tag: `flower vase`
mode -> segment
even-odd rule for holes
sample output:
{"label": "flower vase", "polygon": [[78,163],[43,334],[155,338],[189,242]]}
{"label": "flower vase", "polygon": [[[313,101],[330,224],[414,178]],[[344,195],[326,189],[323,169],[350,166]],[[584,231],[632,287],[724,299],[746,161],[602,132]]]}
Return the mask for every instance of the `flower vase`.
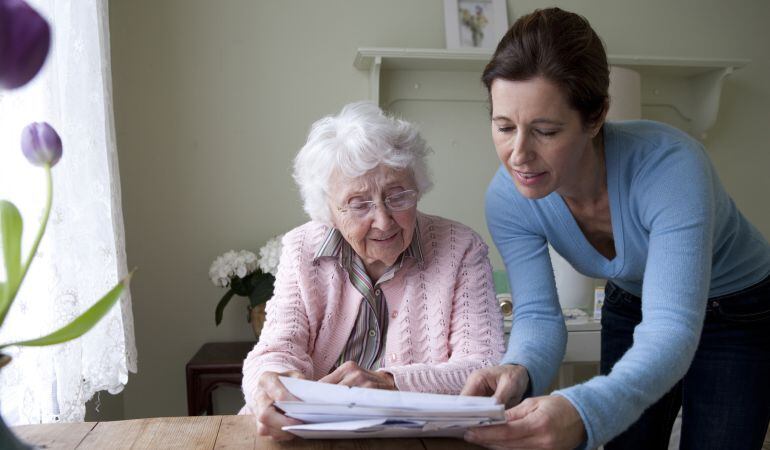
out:
{"label": "flower vase", "polygon": [[266,319],[265,303],[261,303],[254,307],[248,306],[249,315],[249,321],[251,325],[257,340],[259,339],[260,335]]}

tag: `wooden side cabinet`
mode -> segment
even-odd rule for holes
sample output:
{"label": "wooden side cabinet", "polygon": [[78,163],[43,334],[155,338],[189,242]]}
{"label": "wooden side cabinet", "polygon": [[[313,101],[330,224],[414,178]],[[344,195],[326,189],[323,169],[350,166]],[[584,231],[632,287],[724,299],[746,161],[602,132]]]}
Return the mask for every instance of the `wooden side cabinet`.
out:
{"label": "wooden side cabinet", "polygon": [[255,341],[243,342],[205,343],[188,362],[186,366],[187,399],[189,416],[201,415],[204,411],[207,415],[213,415],[212,392],[222,384],[241,387],[243,362],[247,354],[254,347]]}

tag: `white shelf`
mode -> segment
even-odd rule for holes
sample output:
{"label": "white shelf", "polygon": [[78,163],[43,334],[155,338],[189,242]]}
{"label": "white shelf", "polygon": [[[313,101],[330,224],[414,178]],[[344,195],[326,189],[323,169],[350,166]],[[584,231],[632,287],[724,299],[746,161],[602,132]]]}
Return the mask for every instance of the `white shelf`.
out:
{"label": "white shelf", "polygon": [[[657,108],[667,109],[680,117],[693,135],[700,138],[704,137],[706,132],[716,121],[723,79],[734,71],[748,64],[750,60],[738,59],[731,60],[633,56],[627,55],[608,55],[609,64],[635,70],[640,73],[642,81],[642,106],[651,110]],[[476,82],[486,63],[490,60],[492,53],[490,49],[478,50],[419,49],[415,48],[358,48],[353,65],[360,70],[368,70],[370,77],[370,99],[381,104],[382,72],[474,72]],[[423,81],[414,81],[412,90],[400,88],[393,90],[395,98],[388,98],[390,102],[405,98],[419,98],[422,94],[415,92]],[[462,89],[438,89],[443,100],[454,100],[452,92],[457,92],[457,99],[467,100],[467,92]],[[403,74],[396,79],[403,80]]]}

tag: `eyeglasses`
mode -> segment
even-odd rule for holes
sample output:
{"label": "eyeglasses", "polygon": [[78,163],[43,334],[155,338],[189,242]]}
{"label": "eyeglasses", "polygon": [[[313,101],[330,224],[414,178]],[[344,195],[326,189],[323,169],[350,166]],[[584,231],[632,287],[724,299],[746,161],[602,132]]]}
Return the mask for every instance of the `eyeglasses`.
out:
{"label": "eyeglasses", "polygon": [[[415,190],[406,190],[386,197],[383,201],[385,208],[391,212],[404,211],[416,205],[418,194]],[[357,201],[348,203],[345,207],[337,207],[338,211],[342,213],[348,213],[360,218],[366,217],[376,206],[378,202],[373,200],[369,201]]]}

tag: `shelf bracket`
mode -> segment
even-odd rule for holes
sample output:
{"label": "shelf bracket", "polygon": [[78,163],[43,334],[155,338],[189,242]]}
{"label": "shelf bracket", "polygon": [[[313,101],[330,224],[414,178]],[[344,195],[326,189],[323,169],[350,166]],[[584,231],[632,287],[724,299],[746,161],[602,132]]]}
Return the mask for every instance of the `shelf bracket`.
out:
{"label": "shelf bracket", "polygon": [[733,67],[725,67],[725,68],[692,77],[693,89],[691,95],[693,96],[692,101],[693,108],[692,115],[692,134],[701,139],[705,139],[707,131],[715,124],[717,117],[723,83],[724,79],[733,72]]}
{"label": "shelf bracket", "polygon": [[370,100],[376,104],[379,104],[380,100],[380,77],[382,62],[382,56],[375,56],[369,69],[369,77],[370,95],[369,93]]}

